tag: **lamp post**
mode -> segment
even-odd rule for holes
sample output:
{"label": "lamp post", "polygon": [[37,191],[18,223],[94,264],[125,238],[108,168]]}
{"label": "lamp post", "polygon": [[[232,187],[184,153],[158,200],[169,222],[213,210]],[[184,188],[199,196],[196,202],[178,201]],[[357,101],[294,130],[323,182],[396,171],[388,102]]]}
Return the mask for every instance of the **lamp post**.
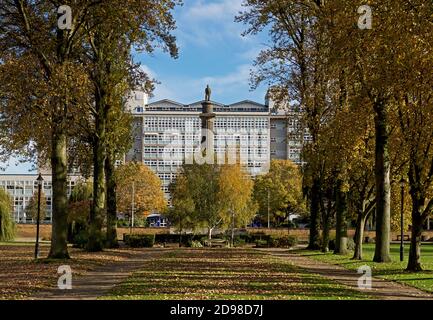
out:
{"label": "lamp post", "polygon": [[41,194],[41,190],[44,179],[40,173],[37,179],[38,189],[38,200],[37,219],[37,223],[35,251],[35,259],[38,259],[39,257],[39,239],[40,219],[40,214]]}
{"label": "lamp post", "polygon": [[400,250],[400,261],[403,262],[404,260],[404,214],[404,196],[406,181],[403,176],[401,180],[400,179],[401,195],[401,222],[400,220],[401,226],[401,231]]}
{"label": "lamp post", "polygon": [[131,217],[130,230],[130,234],[132,234],[134,226],[134,221],[135,203],[135,181],[133,181],[132,184],[132,191],[131,208]]}
{"label": "lamp post", "polygon": [[270,191],[268,187],[267,194],[267,216],[268,214],[267,228],[270,229]]}

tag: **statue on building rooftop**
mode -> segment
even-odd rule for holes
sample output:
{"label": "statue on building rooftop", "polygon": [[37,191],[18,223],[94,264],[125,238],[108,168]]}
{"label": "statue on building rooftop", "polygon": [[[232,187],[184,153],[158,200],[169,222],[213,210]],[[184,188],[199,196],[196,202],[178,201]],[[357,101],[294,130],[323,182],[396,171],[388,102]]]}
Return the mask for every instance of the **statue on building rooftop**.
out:
{"label": "statue on building rooftop", "polygon": [[208,84],[205,90],[205,101],[210,101],[211,99],[211,92],[212,92],[210,87]]}

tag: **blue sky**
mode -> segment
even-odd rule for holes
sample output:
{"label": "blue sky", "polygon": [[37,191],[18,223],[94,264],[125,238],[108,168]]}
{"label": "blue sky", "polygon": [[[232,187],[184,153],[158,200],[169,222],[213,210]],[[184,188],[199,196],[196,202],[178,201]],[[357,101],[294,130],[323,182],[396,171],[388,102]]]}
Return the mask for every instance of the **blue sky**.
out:
{"label": "blue sky", "polygon": [[[242,0],[184,0],[184,6],[176,8],[175,15],[177,23],[177,29],[174,33],[181,53],[176,61],[167,54],[157,50],[152,56],[138,53],[135,58],[152,77],[161,83],[156,86],[152,101],[164,99],[170,99],[186,104],[204,99],[204,88],[208,83],[212,89],[212,100],[226,104],[228,104],[247,99],[263,103],[266,90],[264,86],[251,93],[249,83],[249,77],[253,61],[266,42],[265,36],[259,37],[242,37],[241,34],[246,26],[234,22],[234,18],[242,8]],[[5,173],[27,173],[31,167],[31,164],[17,164],[16,158],[11,160]]]}
{"label": "blue sky", "polygon": [[179,59],[173,60],[166,54],[157,51],[153,56],[143,55],[137,55],[137,59],[144,65],[146,70],[156,79],[162,83],[156,87],[152,101],[163,99],[171,99],[186,104],[203,99],[205,85],[209,83],[213,92],[212,100],[227,104],[246,99],[263,102],[266,88],[262,88],[250,93],[249,80],[250,71],[254,59],[264,46],[265,39],[257,37],[242,37],[241,34],[245,27],[242,23],[234,23],[234,18],[242,8],[242,0],[185,0],[183,6],[178,8],[175,13],[178,28],[175,32],[180,50]]}

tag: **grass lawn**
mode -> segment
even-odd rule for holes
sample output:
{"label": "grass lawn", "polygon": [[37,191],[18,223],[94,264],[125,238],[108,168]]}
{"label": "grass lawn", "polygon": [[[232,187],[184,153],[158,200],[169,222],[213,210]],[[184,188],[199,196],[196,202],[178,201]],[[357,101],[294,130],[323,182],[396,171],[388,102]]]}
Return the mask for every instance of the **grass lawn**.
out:
{"label": "grass lawn", "polygon": [[175,249],[166,253],[161,257],[144,262],[142,270],[135,273],[124,282],[113,289],[105,299],[160,300],[229,299],[252,300],[269,299],[273,300],[286,299],[368,299],[366,295],[352,290],[316,275],[310,274],[291,265],[289,261],[267,255],[250,249]]}
{"label": "grass lawn", "polygon": [[409,248],[409,244],[405,244],[405,261],[400,263],[400,246],[396,244],[391,245],[391,255],[393,263],[376,263],[372,262],[374,254],[374,244],[363,245],[364,253],[364,261],[356,261],[350,260],[353,255],[343,256],[335,255],[331,253],[324,254],[320,252],[300,250],[296,252],[305,256],[325,262],[340,265],[348,269],[356,270],[361,266],[367,265],[372,268],[373,276],[376,277],[395,281],[415,287],[428,292],[433,292],[433,245],[427,244],[421,246],[421,260],[423,268],[426,270],[418,273],[404,271],[407,265],[408,254]]}
{"label": "grass lawn", "polygon": [[[77,249],[68,249],[72,259],[59,261],[51,261],[44,259],[37,261],[33,260],[34,252],[34,244],[16,243],[2,243],[0,246],[0,300],[9,299],[24,299],[38,292],[56,284],[59,276],[57,272],[58,267],[62,265],[67,265],[71,266],[74,276],[78,276],[96,268],[102,265],[115,263],[124,261],[134,257],[139,252],[135,250],[118,249],[114,250],[107,250],[101,253],[87,253]],[[50,248],[49,244],[41,244],[41,257],[47,257]]]}

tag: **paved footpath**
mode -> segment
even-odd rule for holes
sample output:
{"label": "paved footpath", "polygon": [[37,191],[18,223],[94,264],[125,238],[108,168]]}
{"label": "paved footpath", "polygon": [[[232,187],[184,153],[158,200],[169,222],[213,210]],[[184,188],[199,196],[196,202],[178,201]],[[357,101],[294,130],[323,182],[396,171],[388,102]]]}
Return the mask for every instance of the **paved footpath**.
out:
{"label": "paved footpath", "polygon": [[105,295],[106,293],[126,279],[136,271],[141,269],[145,261],[162,256],[167,251],[163,249],[160,250],[144,251],[132,259],[128,259],[127,261],[117,262],[99,267],[92,271],[87,272],[83,275],[72,280],[72,290],[61,290],[56,287],[38,293],[29,299],[36,300],[95,300]]}
{"label": "paved footpath", "polygon": [[358,287],[358,280],[361,275],[355,271],[346,269],[340,266],[322,262],[297,254],[289,252],[288,250],[274,249],[259,250],[271,255],[279,257],[283,259],[288,259],[292,264],[301,268],[311,273],[320,275],[331,280],[338,282],[349,287],[354,290],[368,294],[375,299],[390,300],[422,300],[433,299],[433,295],[427,293],[416,288],[391,281],[377,278],[372,279],[372,290],[363,290]]}

